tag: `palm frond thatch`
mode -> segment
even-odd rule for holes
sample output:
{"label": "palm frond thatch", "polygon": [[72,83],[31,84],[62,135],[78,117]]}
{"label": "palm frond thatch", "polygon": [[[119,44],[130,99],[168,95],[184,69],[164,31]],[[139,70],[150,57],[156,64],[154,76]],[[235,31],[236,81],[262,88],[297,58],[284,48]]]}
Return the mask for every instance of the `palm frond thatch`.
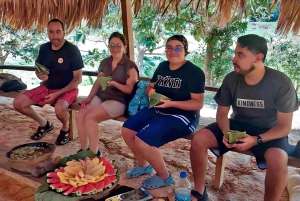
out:
{"label": "palm frond thatch", "polygon": [[87,25],[93,28],[101,26],[103,16],[107,13],[108,9],[109,0],[12,0],[0,0],[0,23],[5,24],[9,24],[15,29],[30,29],[34,25],[36,25],[39,31],[44,30],[47,26],[48,21],[53,18],[57,18],[63,21],[70,32],[73,28],[81,25],[82,20],[87,20]]}
{"label": "palm frond thatch", "polygon": [[271,5],[270,9],[274,8],[277,3],[280,3],[280,14],[278,19],[276,31],[279,33],[286,34],[291,31],[295,34],[299,33],[300,25],[300,0],[274,0],[273,4]]}
{"label": "palm frond thatch", "polygon": [[[0,0],[0,24],[9,24],[15,29],[28,29],[35,25],[41,31],[45,29],[49,20],[53,18],[59,18],[64,22],[69,32],[75,27],[81,25],[82,20],[86,20],[88,26],[92,28],[100,27],[102,23],[102,19],[108,11],[108,7],[110,0]],[[163,14],[168,10],[172,10],[178,12],[179,4],[192,5],[197,10],[200,4],[205,6],[204,12],[207,14],[209,5],[213,3],[217,6],[218,14],[218,23],[219,27],[224,27],[232,20],[233,16],[237,16],[242,17],[246,12],[246,0],[133,0],[134,13],[137,14],[143,4],[150,2],[155,8],[156,6],[158,12]],[[274,0],[273,5],[280,3],[280,14],[277,26],[277,32],[285,34],[292,30],[295,35],[299,32],[300,26],[300,0]],[[122,1],[131,1],[129,0],[112,0],[115,4]]]}

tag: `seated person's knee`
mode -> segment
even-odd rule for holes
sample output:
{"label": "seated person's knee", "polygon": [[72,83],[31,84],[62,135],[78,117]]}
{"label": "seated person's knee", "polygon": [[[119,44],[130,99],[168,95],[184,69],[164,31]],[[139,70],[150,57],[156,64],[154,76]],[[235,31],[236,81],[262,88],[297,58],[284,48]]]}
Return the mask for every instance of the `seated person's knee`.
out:
{"label": "seated person's knee", "polygon": [[22,110],[23,106],[24,99],[23,101],[22,96],[23,95],[20,95],[16,97],[13,101],[13,107],[18,111]]}
{"label": "seated person's knee", "polygon": [[282,171],[286,171],[287,167],[288,160],[288,156],[286,152],[284,150],[277,148],[271,148],[267,150],[265,154],[265,158],[267,165],[267,170],[271,171],[275,173],[282,173]]}
{"label": "seated person's knee", "polygon": [[191,144],[192,148],[199,149],[199,148],[203,148],[207,149],[211,148],[210,144],[211,144],[210,142],[215,139],[208,137],[207,132],[209,131],[206,129],[202,129],[198,131],[194,134]]}
{"label": "seated person's knee", "polygon": [[58,119],[62,119],[66,117],[67,111],[65,108],[61,107],[55,107],[55,112]]}

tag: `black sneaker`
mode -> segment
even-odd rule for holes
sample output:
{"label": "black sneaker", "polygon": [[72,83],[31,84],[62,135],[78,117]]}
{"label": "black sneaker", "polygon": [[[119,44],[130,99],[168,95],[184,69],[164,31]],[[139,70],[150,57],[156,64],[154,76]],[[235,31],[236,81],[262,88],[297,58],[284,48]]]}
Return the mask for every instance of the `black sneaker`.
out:
{"label": "black sneaker", "polygon": [[208,200],[208,196],[206,188],[205,187],[203,194],[201,194],[197,191],[193,190],[191,190],[191,194],[198,200],[196,201],[207,201]]}

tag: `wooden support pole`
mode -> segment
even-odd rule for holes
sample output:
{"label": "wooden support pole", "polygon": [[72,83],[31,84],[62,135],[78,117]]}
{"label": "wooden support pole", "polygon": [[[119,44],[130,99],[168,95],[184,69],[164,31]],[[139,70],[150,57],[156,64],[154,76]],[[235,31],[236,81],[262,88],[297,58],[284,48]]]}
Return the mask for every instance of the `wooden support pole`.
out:
{"label": "wooden support pole", "polygon": [[124,34],[126,38],[128,44],[127,47],[127,51],[126,53],[130,60],[135,61],[134,52],[134,48],[133,29],[133,22],[131,8],[131,1],[129,0],[121,0],[122,17],[123,31]]}
{"label": "wooden support pole", "polygon": [[216,167],[215,173],[214,186],[217,190],[218,189],[222,186],[224,177],[225,163],[225,154],[222,155],[218,157],[217,156]]}
{"label": "wooden support pole", "polygon": [[78,138],[78,133],[77,129],[75,116],[77,111],[75,110],[71,110],[70,108],[69,113],[70,117],[69,115],[70,132],[70,140],[76,140],[74,139]]}

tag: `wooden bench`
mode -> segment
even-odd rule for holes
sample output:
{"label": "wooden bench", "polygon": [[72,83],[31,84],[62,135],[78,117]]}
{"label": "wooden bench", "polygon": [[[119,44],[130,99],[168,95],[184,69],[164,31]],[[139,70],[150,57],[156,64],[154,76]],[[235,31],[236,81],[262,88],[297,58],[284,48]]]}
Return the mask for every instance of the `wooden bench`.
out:
{"label": "wooden bench", "polygon": [[[69,109],[70,119],[70,139],[73,140],[77,138],[78,137],[78,133],[77,131],[75,115],[77,110],[79,110],[80,106],[78,104],[81,100],[85,98],[84,96],[79,96],[76,102],[71,105],[70,105]],[[223,155],[218,157],[217,156],[216,164],[214,184],[214,187],[218,189],[222,186],[224,177],[225,163],[226,154]],[[288,165],[291,166],[300,168],[300,159],[294,156],[293,151],[296,147],[292,145],[290,145],[290,150],[288,162]],[[6,66],[0,65],[0,69],[18,70],[35,71],[35,67],[31,66]],[[0,96],[14,98],[20,94],[20,92],[0,92]],[[83,71],[83,75],[93,76],[97,76],[97,72],[85,71]],[[210,86],[205,86],[205,90],[217,92],[219,88]],[[234,149],[231,151],[252,156],[254,155],[249,151],[242,152]],[[124,116],[121,116],[113,119],[119,121],[124,122],[128,119]],[[192,140],[193,136],[194,135],[190,135],[185,137],[183,139]],[[151,79],[142,77],[141,76],[140,80],[148,81]]]}

